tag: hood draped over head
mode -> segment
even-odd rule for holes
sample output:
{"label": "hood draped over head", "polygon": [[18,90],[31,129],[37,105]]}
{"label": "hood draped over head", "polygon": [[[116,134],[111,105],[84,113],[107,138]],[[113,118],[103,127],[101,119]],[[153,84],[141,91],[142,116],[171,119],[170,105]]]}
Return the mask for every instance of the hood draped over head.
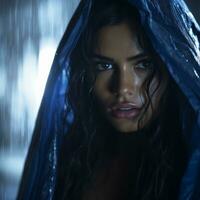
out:
{"label": "hood draped over head", "polygon": [[[183,133],[189,148],[189,158],[186,170],[181,183],[181,188],[179,196],[179,200],[190,199],[200,199],[200,46],[199,42],[200,31],[199,27],[192,14],[187,7],[183,0],[129,0],[130,4],[136,7],[140,14],[142,24],[155,50],[164,62],[170,74],[186,97],[181,110],[181,117],[182,133]],[[36,124],[26,162],[19,192],[18,199],[40,199],[49,200],[53,198],[53,193],[55,188],[57,165],[57,159],[61,144],[64,137],[68,132],[69,127],[73,120],[73,113],[68,106],[68,99],[66,99],[66,93],[68,89],[68,85],[70,64],[70,55],[74,48],[80,36],[87,24],[89,15],[93,4],[95,0],[81,0],[81,1],[72,18],[69,24],[57,50],[49,76],[37,119]]]}

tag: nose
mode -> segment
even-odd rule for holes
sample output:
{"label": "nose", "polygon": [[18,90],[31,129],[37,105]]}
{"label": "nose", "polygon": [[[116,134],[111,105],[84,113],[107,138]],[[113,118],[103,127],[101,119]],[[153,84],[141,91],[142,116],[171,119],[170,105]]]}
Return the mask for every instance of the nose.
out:
{"label": "nose", "polygon": [[119,97],[120,98],[125,98],[125,100],[127,100],[131,97],[136,95],[138,89],[138,85],[139,83],[137,77],[133,72],[132,69],[131,71],[127,65],[122,65],[124,66],[120,67],[116,75],[116,82],[115,95]]}

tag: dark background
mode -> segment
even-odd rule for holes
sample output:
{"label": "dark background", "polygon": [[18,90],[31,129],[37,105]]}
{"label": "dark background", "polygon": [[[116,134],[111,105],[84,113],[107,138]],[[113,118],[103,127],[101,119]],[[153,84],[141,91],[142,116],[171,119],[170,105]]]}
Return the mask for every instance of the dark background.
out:
{"label": "dark background", "polygon": [[[1,0],[0,3],[0,88],[0,175],[0,200],[11,200],[15,198],[22,170],[25,156],[27,151],[36,117],[51,63],[58,43],[75,8],[80,0]],[[188,0],[187,2],[199,23],[200,21],[200,1],[196,0]]]}

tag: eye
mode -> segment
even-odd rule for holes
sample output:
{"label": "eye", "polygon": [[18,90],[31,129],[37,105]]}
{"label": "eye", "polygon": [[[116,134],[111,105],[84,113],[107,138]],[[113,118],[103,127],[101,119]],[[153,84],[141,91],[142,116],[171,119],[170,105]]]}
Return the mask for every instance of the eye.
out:
{"label": "eye", "polygon": [[113,64],[109,63],[96,63],[95,65],[95,69],[98,71],[105,71],[113,69]]}
{"label": "eye", "polygon": [[154,64],[152,60],[150,59],[146,59],[142,60],[137,63],[136,62],[135,69],[146,70],[151,70],[153,68]]}

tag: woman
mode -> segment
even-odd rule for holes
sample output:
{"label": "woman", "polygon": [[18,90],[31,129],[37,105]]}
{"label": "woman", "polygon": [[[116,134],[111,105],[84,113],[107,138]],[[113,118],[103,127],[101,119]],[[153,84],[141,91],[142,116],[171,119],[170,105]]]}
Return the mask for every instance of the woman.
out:
{"label": "woman", "polygon": [[[191,92],[188,88],[189,73],[183,64],[188,63],[187,58],[193,65],[194,69],[198,69],[195,54],[191,55],[191,50],[195,53],[193,41],[183,37],[185,33],[180,28],[181,23],[178,12],[186,12],[184,2],[178,3],[172,0],[167,4],[162,3],[135,1],[91,1],[85,1],[81,2],[62,40],[57,52],[53,66],[59,65],[61,68],[52,68],[36,125],[35,132],[25,167],[24,176],[18,198],[23,199],[116,199],[183,199],[189,196],[194,199],[198,199],[197,185],[190,185],[188,191],[182,192],[187,180],[181,177],[192,177],[187,175],[192,153],[191,147],[184,143],[189,138],[183,137],[187,130],[193,130],[193,135],[198,132],[198,127],[194,128],[196,118],[194,97],[200,97],[195,92],[199,85],[199,80],[194,81],[195,91]],[[166,30],[158,27],[164,24],[158,17],[173,14],[164,23]],[[191,44],[185,47],[185,51],[181,50],[182,41]],[[172,34],[168,36],[161,33],[167,30]],[[180,78],[180,74],[185,76],[185,84]],[[186,125],[185,118],[186,114],[190,119]],[[25,186],[31,177],[29,188]],[[194,110],[189,106],[189,100]],[[182,94],[181,89],[185,94],[187,98]],[[173,27],[176,22],[178,27]],[[199,71],[195,71],[197,76]],[[174,33],[170,32],[172,28]],[[186,106],[189,111],[185,110]],[[47,116],[47,108],[49,112]]]}

